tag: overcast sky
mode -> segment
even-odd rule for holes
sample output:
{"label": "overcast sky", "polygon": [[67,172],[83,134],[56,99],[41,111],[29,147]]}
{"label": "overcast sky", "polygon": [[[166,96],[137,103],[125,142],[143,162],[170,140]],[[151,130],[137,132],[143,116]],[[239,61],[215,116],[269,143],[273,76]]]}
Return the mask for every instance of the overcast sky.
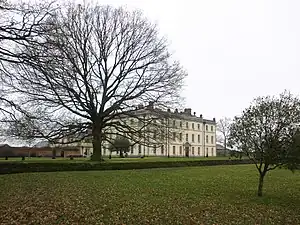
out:
{"label": "overcast sky", "polygon": [[184,92],[187,107],[209,119],[214,117],[218,119],[225,116],[230,117],[240,114],[243,109],[249,105],[253,98],[263,95],[276,95],[287,89],[298,96],[300,89],[299,75],[300,69],[300,0],[271,0],[267,1],[261,0],[188,0],[183,1],[165,0],[98,0],[99,4],[108,4],[116,6],[126,6],[130,9],[141,9],[149,19],[157,22],[162,35],[166,35],[170,43],[170,49],[189,74]]}

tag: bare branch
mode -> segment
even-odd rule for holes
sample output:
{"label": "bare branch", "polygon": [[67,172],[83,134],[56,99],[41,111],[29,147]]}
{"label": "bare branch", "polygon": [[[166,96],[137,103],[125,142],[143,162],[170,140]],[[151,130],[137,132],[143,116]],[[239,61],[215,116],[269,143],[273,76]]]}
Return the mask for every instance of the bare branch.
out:
{"label": "bare branch", "polygon": [[[180,93],[186,74],[178,62],[173,60],[167,49],[167,40],[159,35],[157,26],[151,23],[138,11],[127,11],[122,8],[113,8],[108,6],[67,4],[66,10],[58,10],[41,26],[41,30],[48,30],[31,41],[21,45],[23,64],[14,64],[3,69],[5,76],[2,80],[10,94],[17,94],[16,102],[29,110],[33,116],[38,112],[29,109],[41,106],[46,116],[34,116],[36,122],[38,118],[51,122],[57,131],[60,129],[64,132],[42,132],[45,138],[57,139],[62,133],[67,135],[67,129],[71,124],[74,128],[71,133],[89,127],[93,138],[94,152],[94,157],[101,157],[101,147],[104,141],[108,141],[107,134],[111,131],[115,135],[121,133],[125,136],[132,134],[138,135],[143,127],[147,127],[148,121],[143,121],[144,125],[140,128],[130,126],[121,120],[128,120],[129,117],[142,119],[133,113],[138,105],[150,102],[161,108],[166,108],[181,102]],[[69,115],[65,124],[61,115]],[[134,138],[133,142],[138,142],[138,138]],[[73,118],[74,124],[69,120]],[[154,118],[148,118],[149,122]],[[56,119],[60,123],[55,123]]]}

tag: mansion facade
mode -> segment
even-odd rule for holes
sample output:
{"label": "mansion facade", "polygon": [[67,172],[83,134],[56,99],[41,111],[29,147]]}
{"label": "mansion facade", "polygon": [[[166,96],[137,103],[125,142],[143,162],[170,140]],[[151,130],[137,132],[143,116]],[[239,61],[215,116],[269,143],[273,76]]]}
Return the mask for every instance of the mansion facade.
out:
{"label": "mansion facade", "polygon": [[[216,156],[216,121],[214,117],[212,120],[204,119],[202,115],[196,116],[195,111],[192,115],[192,111],[189,107],[180,112],[177,110],[172,111],[170,110],[162,111],[164,110],[154,109],[152,105],[151,105],[146,107],[140,106],[134,116],[135,117],[127,117],[127,116],[120,120],[133,128],[131,131],[123,132],[122,136],[127,138],[131,144],[127,153],[128,157],[166,156],[173,157],[195,157]],[[94,150],[91,142],[86,140],[79,143],[68,144],[70,145],[78,147],[82,155],[90,156]],[[118,155],[119,151],[111,151],[111,142],[106,141],[103,144],[102,152],[103,156]],[[118,137],[118,132],[113,130],[108,131],[111,141]],[[136,130],[135,135],[133,135],[132,130]]]}

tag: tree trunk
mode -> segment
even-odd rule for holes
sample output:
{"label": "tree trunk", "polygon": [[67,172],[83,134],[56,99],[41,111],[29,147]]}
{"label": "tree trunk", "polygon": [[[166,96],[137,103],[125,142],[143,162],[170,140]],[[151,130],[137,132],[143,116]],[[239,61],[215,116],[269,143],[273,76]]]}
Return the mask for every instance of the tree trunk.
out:
{"label": "tree trunk", "polygon": [[101,161],[102,159],[102,140],[101,131],[97,129],[94,128],[93,133],[93,154],[91,158],[94,161]]}
{"label": "tree trunk", "polygon": [[225,157],[227,154],[227,140],[225,134],[224,137],[224,153],[223,151]]}
{"label": "tree trunk", "polygon": [[260,174],[259,179],[258,189],[258,193],[257,193],[260,198],[262,196],[263,184],[265,174],[264,176],[264,174]]}

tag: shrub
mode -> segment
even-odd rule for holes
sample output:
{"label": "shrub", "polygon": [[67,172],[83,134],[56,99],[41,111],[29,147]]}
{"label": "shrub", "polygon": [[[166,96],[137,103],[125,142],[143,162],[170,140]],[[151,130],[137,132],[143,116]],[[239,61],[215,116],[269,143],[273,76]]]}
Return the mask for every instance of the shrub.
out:
{"label": "shrub", "polygon": [[31,163],[5,162],[5,167],[0,165],[0,174],[14,173],[29,172],[44,172],[67,171],[77,171],[100,170],[118,170],[141,169],[160,168],[177,167],[200,166],[228,165],[246,164],[250,164],[253,162],[249,160],[205,160],[201,161],[171,161],[145,162],[109,163],[93,163],[89,162],[75,163],[65,163],[67,162],[59,163],[60,162],[54,163],[43,162]]}

